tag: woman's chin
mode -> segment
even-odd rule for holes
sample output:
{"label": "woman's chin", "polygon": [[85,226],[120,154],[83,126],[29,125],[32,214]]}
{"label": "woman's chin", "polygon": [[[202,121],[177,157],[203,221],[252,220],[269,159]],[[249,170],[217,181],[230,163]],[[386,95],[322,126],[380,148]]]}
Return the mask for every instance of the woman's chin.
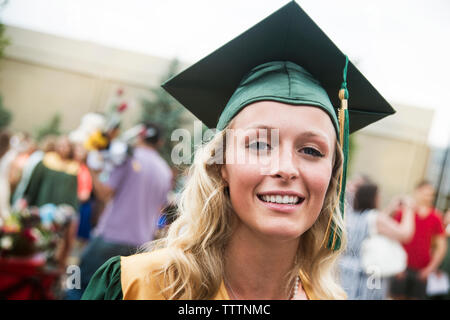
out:
{"label": "woman's chin", "polygon": [[277,226],[266,226],[260,229],[260,233],[261,233],[266,237],[276,240],[284,241],[293,240],[294,240],[300,237],[306,230],[303,230],[297,227],[293,228],[292,226],[287,226],[279,225]]}

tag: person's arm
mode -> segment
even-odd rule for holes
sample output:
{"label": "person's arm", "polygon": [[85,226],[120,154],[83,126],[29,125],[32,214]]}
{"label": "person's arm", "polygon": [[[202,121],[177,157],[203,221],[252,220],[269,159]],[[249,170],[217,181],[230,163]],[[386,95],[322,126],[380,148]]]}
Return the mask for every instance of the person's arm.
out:
{"label": "person's arm", "polygon": [[11,193],[13,193],[19,183],[22,176],[22,169],[19,165],[19,156],[18,156],[11,162],[8,177]]}
{"label": "person's arm", "polygon": [[421,279],[425,279],[433,272],[437,271],[445,256],[447,252],[447,241],[443,223],[441,213],[435,213],[436,220],[434,226],[433,235],[434,247],[432,248],[431,259],[430,263],[426,267],[421,270],[419,275]]}
{"label": "person's arm", "polygon": [[443,220],[444,226],[445,231],[446,229],[446,234],[449,235],[450,235],[449,229],[450,221],[450,210],[449,208],[444,216],[444,222]]}
{"label": "person's arm", "polygon": [[402,210],[402,218],[400,224],[388,215],[390,213],[385,213],[381,212],[377,215],[377,219],[376,224],[378,233],[379,233],[402,243],[408,243],[411,239],[414,234],[415,228],[415,216],[413,211],[411,202],[406,202],[406,204]]}
{"label": "person's arm", "polygon": [[114,189],[112,188],[108,185],[101,182],[99,178],[99,172],[92,170],[90,170],[92,181],[93,190],[97,198],[101,201],[106,203],[107,202],[114,196]]}
{"label": "person's arm", "polygon": [[427,279],[429,275],[437,270],[444,258],[446,254],[447,250],[447,240],[445,235],[443,234],[439,234],[441,235],[436,236],[434,240],[435,240],[435,248],[432,253],[431,261],[430,262],[425,268],[420,271],[420,278],[425,279]]}

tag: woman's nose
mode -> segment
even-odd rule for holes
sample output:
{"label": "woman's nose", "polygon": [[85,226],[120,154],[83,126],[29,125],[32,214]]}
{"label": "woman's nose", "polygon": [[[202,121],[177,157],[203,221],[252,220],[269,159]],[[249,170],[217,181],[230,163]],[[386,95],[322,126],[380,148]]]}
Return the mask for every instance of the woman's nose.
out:
{"label": "woman's nose", "polygon": [[299,174],[299,170],[294,161],[292,153],[289,149],[284,151],[280,150],[280,155],[276,158],[275,165],[273,168],[274,176],[280,178],[287,181],[296,178]]}

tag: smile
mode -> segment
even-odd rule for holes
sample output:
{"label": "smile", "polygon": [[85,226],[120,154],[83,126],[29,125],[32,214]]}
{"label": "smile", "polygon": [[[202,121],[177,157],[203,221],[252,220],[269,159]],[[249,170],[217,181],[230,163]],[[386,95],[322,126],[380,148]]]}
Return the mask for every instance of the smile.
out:
{"label": "smile", "polygon": [[257,195],[258,197],[261,201],[269,203],[286,204],[296,205],[301,203],[304,199],[297,196],[289,195],[277,195],[273,194],[275,195]]}

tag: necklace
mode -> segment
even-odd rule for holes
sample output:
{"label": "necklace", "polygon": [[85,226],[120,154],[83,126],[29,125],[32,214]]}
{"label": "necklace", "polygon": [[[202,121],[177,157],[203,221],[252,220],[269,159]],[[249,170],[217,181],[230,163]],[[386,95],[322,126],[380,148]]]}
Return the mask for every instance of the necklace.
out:
{"label": "necklace", "polygon": [[[291,294],[288,300],[293,300],[296,295],[297,295],[300,281],[300,277],[298,275],[295,280],[295,282],[294,286],[291,290]],[[241,300],[234,291],[227,279],[224,276],[224,282],[229,289],[232,296],[233,300]]]}

